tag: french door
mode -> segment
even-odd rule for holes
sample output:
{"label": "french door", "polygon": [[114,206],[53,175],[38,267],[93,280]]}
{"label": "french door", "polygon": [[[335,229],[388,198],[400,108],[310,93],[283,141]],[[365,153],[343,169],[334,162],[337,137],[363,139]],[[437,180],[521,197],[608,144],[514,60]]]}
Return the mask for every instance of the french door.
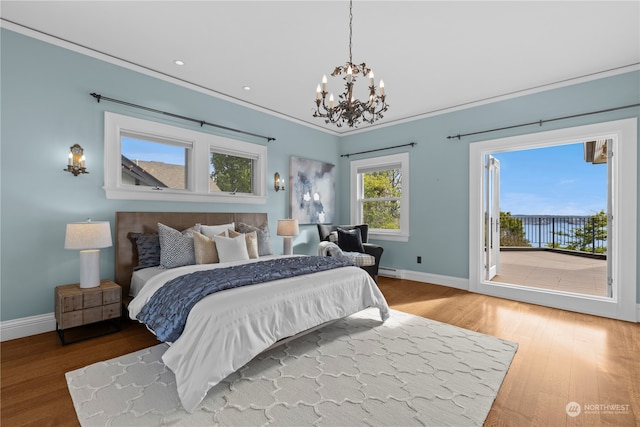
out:
{"label": "french door", "polygon": [[[621,120],[492,140],[470,143],[469,198],[469,291],[574,311],[631,321],[636,321],[637,268],[637,229],[638,225],[637,208],[637,119]],[[499,191],[500,165],[491,160],[491,154],[511,150],[522,150],[594,140],[606,140],[610,145],[608,172],[609,198],[607,205],[608,213],[607,253],[608,267],[607,295],[601,297],[581,294],[553,293],[543,289],[530,288],[491,281],[499,267],[499,241],[500,237],[499,220]]]}
{"label": "french door", "polygon": [[498,273],[499,269],[500,247],[500,161],[491,155],[487,155],[485,166],[485,280],[492,280]]}

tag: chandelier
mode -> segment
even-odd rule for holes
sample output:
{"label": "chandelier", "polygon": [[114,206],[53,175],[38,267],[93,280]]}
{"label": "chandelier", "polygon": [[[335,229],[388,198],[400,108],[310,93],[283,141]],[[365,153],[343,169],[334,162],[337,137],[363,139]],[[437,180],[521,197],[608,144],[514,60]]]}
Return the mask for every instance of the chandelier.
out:
{"label": "chandelier", "polygon": [[[345,75],[342,79],[346,82],[345,92],[338,95],[337,105],[333,95],[327,92],[327,78],[325,74],[322,79],[322,84],[317,86],[316,95],[316,110],[312,116],[325,118],[325,123],[333,123],[340,127],[345,123],[350,127],[356,127],[362,122],[371,124],[383,117],[383,113],[388,109],[384,89],[384,82],[380,79],[379,86],[379,94],[376,93],[376,87],[374,81],[374,75],[371,69],[367,67],[365,63],[354,64],[352,60],[352,0],[350,0],[349,13],[349,61],[343,66],[336,66],[331,76]],[[364,101],[354,98],[353,91],[358,76],[368,76],[369,97]],[[329,98],[327,103],[327,94]]]}

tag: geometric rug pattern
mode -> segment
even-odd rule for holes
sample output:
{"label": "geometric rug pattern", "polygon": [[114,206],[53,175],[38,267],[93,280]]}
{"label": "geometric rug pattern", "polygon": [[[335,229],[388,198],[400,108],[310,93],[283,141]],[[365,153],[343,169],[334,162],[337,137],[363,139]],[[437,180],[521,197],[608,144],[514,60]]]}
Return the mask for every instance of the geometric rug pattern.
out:
{"label": "geometric rug pattern", "polygon": [[157,426],[161,425],[294,426],[482,426],[517,350],[517,344],[497,338],[394,310],[386,322],[381,324],[377,309],[367,309],[261,354],[210,390],[200,406],[191,414],[182,409],[176,390],[174,374],[162,363],[161,357],[168,345],[162,344],[66,373],[68,386],[81,426]]}

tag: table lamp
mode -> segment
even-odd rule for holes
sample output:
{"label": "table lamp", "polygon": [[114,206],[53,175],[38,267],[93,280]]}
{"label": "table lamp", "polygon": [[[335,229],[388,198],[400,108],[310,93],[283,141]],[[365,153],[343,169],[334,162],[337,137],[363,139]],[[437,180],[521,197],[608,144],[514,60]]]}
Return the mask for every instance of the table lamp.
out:
{"label": "table lamp", "polygon": [[294,219],[282,219],[278,220],[277,229],[277,235],[283,236],[283,255],[292,255],[292,236],[299,235],[299,229],[298,220]]}
{"label": "table lamp", "polygon": [[112,246],[112,241],[109,221],[98,221],[94,222],[90,220],[85,222],[71,223],[66,225],[65,245],[65,249],[71,249],[80,250],[80,288],[92,288],[100,285],[100,273],[99,248],[104,248]]}

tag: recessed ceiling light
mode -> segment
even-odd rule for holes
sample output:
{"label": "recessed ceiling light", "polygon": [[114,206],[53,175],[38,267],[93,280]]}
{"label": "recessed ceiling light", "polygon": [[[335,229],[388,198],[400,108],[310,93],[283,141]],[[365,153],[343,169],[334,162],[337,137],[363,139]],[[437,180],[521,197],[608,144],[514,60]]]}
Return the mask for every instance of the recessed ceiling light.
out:
{"label": "recessed ceiling light", "polygon": [[184,65],[184,62],[180,60],[174,60],[174,62],[175,64],[180,66]]}
{"label": "recessed ceiling light", "polygon": [[249,86],[243,86],[243,90],[248,91],[252,90],[251,89],[251,87]]}

